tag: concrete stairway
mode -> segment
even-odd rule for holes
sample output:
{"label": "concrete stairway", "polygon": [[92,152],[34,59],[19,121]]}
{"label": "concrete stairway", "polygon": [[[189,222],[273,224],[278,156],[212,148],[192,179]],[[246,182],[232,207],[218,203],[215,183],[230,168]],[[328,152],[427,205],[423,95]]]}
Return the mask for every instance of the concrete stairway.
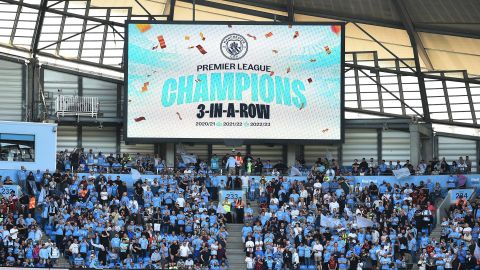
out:
{"label": "concrete stairway", "polygon": [[70,266],[70,264],[68,260],[62,255],[61,255],[57,261],[57,264],[56,262],[55,267],[62,268],[69,268]]}
{"label": "concrete stairway", "polygon": [[227,245],[226,255],[229,263],[229,268],[234,270],[239,269],[246,269],[245,258],[244,245],[242,241],[242,235],[241,231],[244,224],[227,224],[227,228],[229,235]]}
{"label": "concrete stairway", "polygon": [[[246,254],[244,250],[244,244],[242,241],[242,232],[243,224],[227,224],[227,229],[229,234],[226,253],[229,263],[229,269],[235,270],[240,269],[246,269],[245,258],[246,258]],[[256,219],[259,215],[259,209],[257,201],[249,201],[250,205],[253,210],[253,215]]]}
{"label": "concrete stairway", "polygon": [[[54,267],[59,268],[69,268],[70,266],[68,259],[66,259],[61,253],[60,256],[55,265],[54,266]],[[43,237],[42,235],[42,240],[44,243],[48,241],[49,239],[49,235],[48,237],[44,231]]]}

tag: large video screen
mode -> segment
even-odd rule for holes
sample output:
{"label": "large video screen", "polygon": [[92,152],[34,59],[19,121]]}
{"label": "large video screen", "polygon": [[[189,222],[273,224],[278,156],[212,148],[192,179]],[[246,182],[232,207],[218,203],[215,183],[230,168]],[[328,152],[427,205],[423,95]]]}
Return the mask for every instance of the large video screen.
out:
{"label": "large video screen", "polygon": [[342,139],[343,109],[343,71],[344,37],[342,24],[251,24],[203,23],[129,22],[127,35],[126,104],[126,140],[145,139],[149,140],[188,139],[233,139],[273,141],[286,140],[338,141]]}

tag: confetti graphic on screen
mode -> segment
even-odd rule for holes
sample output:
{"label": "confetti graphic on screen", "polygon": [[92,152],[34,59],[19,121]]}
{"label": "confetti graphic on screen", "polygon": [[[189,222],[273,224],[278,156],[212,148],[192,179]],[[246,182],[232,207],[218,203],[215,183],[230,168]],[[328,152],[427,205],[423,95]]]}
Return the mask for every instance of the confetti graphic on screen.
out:
{"label": "confetti graphic on screen", "polygon": [[339,35],[341,31],[341,26],[339,25],[332,25],[331,28],[332,32],[333,32],[337,35]]}
{"label": "confetti graphic on screen", "polygon": [[331,54],[331,50],[330,50],[329,46],[325,46],[324,48],[326,53],[329,54]]}
{"label": "confetti graphic on screen", "polygon": [[208,53],[207,52],[201,45],[197,45],[196,47],[199,51],[200,53],[204,55]]}
{"label": "confetti graphic on screen", "polygon": [[299,37],[299,31],[295,31],[295,33],[293,37],[293,39],[295,39]]}
{"label": "confetti graphic on screen", "polygon": [[147,119],[145,117],[141,116],[142,117],[138,117],[134,119],[135,122],[139,122],[144,121]]}
{"label": "confetti graphic on screen", "polygon": [[153,27],[149,24],[136,24],[136,26],[141,33],[144,33],[151,29]]}
{"label": "confetti graphic on screen", "polygon": [[149,82],[145,82],[142,88],[142,92],[148,91]]}
{"label": "confetti graphic on screen", "polygon": [[266,36],[264,37],[269,38],[273,36],[273,33],[271,32],[269,32],[264,35]]}
{"label": "confetti graphic on screen", "polygon": [[256,36],[249,34],[246,35],[254,40],[258,39],[257,38]]}
{"label": "confetti graphic on screen", "polygon": [[164,38],[163,35],[159,35],[157,38],[160,46],[161,49],[162,47],[162,49],[166,48],[166,43]]}

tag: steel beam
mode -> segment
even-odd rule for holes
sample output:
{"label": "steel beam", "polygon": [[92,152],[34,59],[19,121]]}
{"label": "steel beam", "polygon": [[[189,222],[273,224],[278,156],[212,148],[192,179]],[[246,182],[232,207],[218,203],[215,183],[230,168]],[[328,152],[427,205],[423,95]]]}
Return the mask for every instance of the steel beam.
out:
{"label": "steel beam", "polygon": [[432,63],[425,48],[419,35],[416,30],[410,15],[407,8],[402,0],[393,0],[396,9],[400,16],[402,20],[404,26],[407,32],[411,35],[414,40],[415,38],[415,44],[420,57],[428,70],[435,70]]}
{"label": "steel beam", "polygon": [[[402,81],[402,76],[398,74],[397,75],[397,83],[399,90],[399,98],[402,100],[404,100],[403,86]],[[406,111],[404,103],[401,103],[402,115],[406,115]],[[395,60],[396,70],[399,71],[399,61]]]}
{"label": "steel beam", "polygon": [[[450,103],[449,96],[445,79],[442,79],[442,86],[445,100],[445,104],[447,108],[447,112],[449,120],[451,123],[453,120],[452,113]],[[441,73],[443,78],[444,74],[442,73]]]}
{"label": "steel beam", "polygon": [[[100,57],[100,64],[103,64],[104,56],[105,49],[107,36],[108,32],[108,25],[105,25],[104,30],[102,41]],[[109,20],[111,11],[111,9],[109,9],[107,10],[106,19]]]}
{"label": "steel beam", "polygon": [[385,91],[391,95],[397,100],[411,110],[418,116],[422,118],[424,117],[412,107],[407,104],[402,100],[385,87],[379,82],[378,82],[374,79],[368,74],[364,71],[360,69],[359,71],[382,88]]}
{"label": "steel beam", "polygon": [[168,21],[173,21],[174,18],[174,14],[175,10],[176,0],[171,0],[169,1],[170,5],[169,8]]}
{"label": "steel beam", "polygon": [[362,109],[362,102],[360,90],[359,74],[358,71],[359,69],[353,67],[356,65],[357,65],[357,56],[355,53],[353,56],[354,66],[350,67],[354,70],[355,81],[355,85],[357,100],[357,107],[360,109]]}
{"label": "steel beam", "polygon": [[294,0],[287,0],[287,8],[288,18],[288,22],[294,22],[294,13],[295,15],[294,8]]}
{"label": "steel beam", "polygon": [[[89,21],[96,22],[104,24],[110,24],[116,26],[124,27],[125,24],[112,21],[108,21],[104,19],[100,19],[95,17],[87,16],[69,12],[64,12],[53,8],[49,8],[45,5],[43,8],[42,3],[40,5],[25,3],[26,2],[21,3],[14,0],[0,0],[0,2],[3,2],[14,5],[22,5],[20,6],[31,8],[31,9],[42,10],[42,9],[46,12],[55,14],[70,17],[82,19],[88,19]],[[45,1],[46,3],[46,0],[42,0],[42,2]],[[42,20],[42,25],[43,23],[43,18]],[[34,32],[37,33],[37,31]]]}
{"label": "steel beam", "polygon": [[136,3],[146,12],[149,17],[149,20],[156,20],[148,10],[141,4],[139,0],[135,0]]}
{"label": "steel beam", "polygon": [[362,27],[356,23],[352,23],[358,28],[371,39],[375,42],[390,54],[396,59],[398,59],[400,62],[413,71],[415,70],[407,64],[404,60],[400,58],[383,44],[383,43],[378,40]]}
{"label": "steel beam", "polygon": [[[31,47],[32,57],[35,58],[39,50],[38,51],[38,46],[42,30],[44,18],[45,18],[45,12],[46,14],[48,0],[41,0],[40,6],[37,6],[39,11],[39,13],[34,31],[34,35],[32,39]],[[25,5],[25,3],[24,2],[18,3],[17,1],[17,4]]]}
{"label": "steel beam", "polygon": [[[58,56],[59,54],[59,53],[61,46],[61,42],[63,42],[62,37],[63,39],[63,34],[65,27],[65,23],[67,16],[65,15],[63,15],[61,20],[59,33],[57,42],[53,43],[52,45],[56,44],[56,49],[55,51]],[[68,9],[69,4],[68,0],[66,3],[65,1],[64,10],[63,8],[64,13],[66,13]],[[42,50],[50,46],[52,46],[50,45],[47,46],[40,49],[38,50]]]}
{"label": "steel beam", "polygon": [[[13,26],[12,27],[12,32],[10,36],[10,41],[9,43],[13,45],[13,43],[16,32],[19,19],[22,7],[21,5],[18,5],[17,10],[15,17]],[[21,3],[23,3],[23,0],[18,1]]]}
{"label": "steel beam", "polygon": [[[39,51],[43,50],[54,45],[57,45],[57,54],[60,47],[61,43],[79,35],[85,34],[84,33],[94,29],[98,27],[102,26],[102,24],[98,24],[96,25],[91,27],[85,30],[62,39],[50,44],[43,47],[39,49]],[[108,27],[108,25],[105,25],[105,27]]]}
{"label": "steel beam", "polygon": [[[409,116],[403,116],[395,114],[387,113],[381,113],[377,111],[372,111],[363,109],[351,108],[347,107],[346,106],[345,111],[358,113],[367,114],[378,116],[394,118],[399,119],[411,119],[411,117]],[[480,128],[480,125],[461,122],[451,122],[447,120],[442,120],[432,119],[431,118],[430,123],[454,126],[473,128]]]}
{"label": "steel beam", "polygon": [[[378,70],[375,73],[375,75],[377,83],[377,92],[379,103],[380,112],[384,112],[383,99],[381,89],[382,91],[381,83],[380,74]],[[379,67],[378,60],[378,55],[375,51],[374,56],[374,62],[376,67]]]}
{"label": "steel beam", "polygon": [[[83,48],[85,37],[86,30],[87,24],[87,19],[84,19],[82,27],[82,32],[80,40],[79,48],[78,50],[77,59],[81,59]],[[87,17],[89,14],[91,1],[87,1],[86,3],[86,7],[85,14]]]}
{"label": "steel beam", "polygon": [[[277,20],[284,21],[284,22],[288,21],[288,17],[286,16],[278,15],[266,12],[240,7],[233,5],[231,5],[203,0],[195,0],[196,4],[199,5],[230,11],[244,14],[254,16],[270,19],[272,19],[272,21],[275,17]],[[177,0],[179,1],[188,3],[192,4],[194,0]]]}
{"label": "steel beam", "polygon": [[[399,70],[397,71],[392,69],[379,67],[380,68],[372,67],[373,66],[360,65],[358,64],[356,65],[352,63],[346,62],[344,66],[350,68],[350,67],[369,70],[370,72],[374,72],[377,70],[381,72],[383,72],[395,74],[399,74],[405,76],[417,76],[416,73],[412,72]],[[467,82],[475,84],[479,84],[480,82],[480,81],[476,80],[472,78],[465,78],[447,77],[443,77],[444,78],[450,81],[461,82]],[[430,74],[426,74],[422,73],[423,77],[424,78],[426,78],[440,80],[443,78],[441,76],[437,75]]]}
{"label": "steel beam", "polygon": [[[468,99],[471,113],[473,122],[475,124],[477,124],[477,121],[476,114],[473,102],[473,99],[471,94],[470,85],[468,82],[465,82],[465,86]],[[466,71],[464,71],[463,74],[464,78],[468,78],[468,75]]]}

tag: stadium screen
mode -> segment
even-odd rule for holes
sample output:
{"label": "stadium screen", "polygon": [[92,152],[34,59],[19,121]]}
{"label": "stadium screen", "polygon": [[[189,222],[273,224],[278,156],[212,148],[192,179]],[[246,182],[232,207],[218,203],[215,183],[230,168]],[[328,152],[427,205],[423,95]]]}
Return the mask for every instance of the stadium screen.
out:
{"label": "stadium screen", "polygon": [[140,22],[129,22],[127,35],[126,104],[126,140],[145,139],[149,140],[188,139],[233,139],[273,141],[284,140],[339,141],[343,139],[343,75],[344,41],[343,24],[244,24]]}

